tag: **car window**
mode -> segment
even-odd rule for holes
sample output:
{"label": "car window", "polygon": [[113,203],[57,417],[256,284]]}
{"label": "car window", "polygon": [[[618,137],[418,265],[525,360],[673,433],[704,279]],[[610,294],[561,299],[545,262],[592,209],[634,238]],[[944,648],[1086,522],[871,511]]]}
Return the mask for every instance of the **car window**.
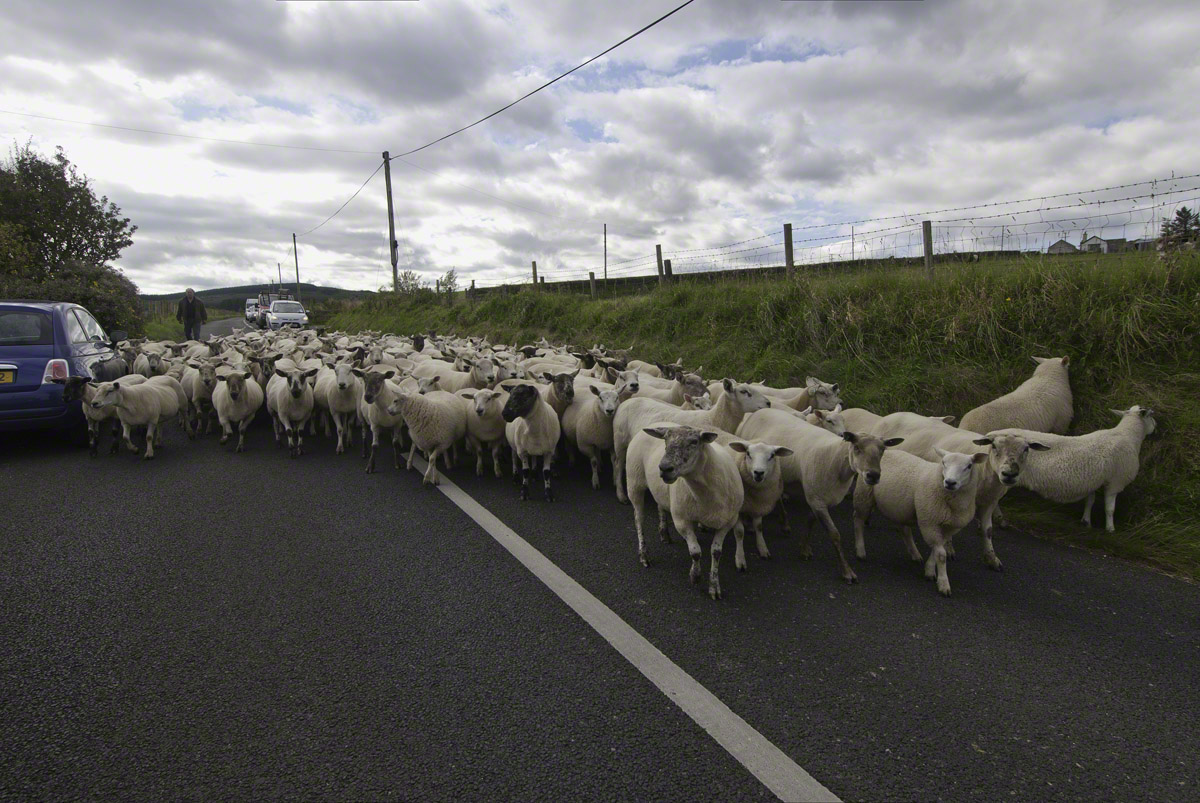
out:
{"label": "car window", "polygon": [[274,312],[285,313],[299,313],[303,312],[303,308],[300,303],[294,302],[281,301],[279,302],[275,302],[272,308]]}
{"label": "car window", "polygon": [[80,309],[75,310],[84,329],[88,339],[93,340],[108,341],[103,329],[91,314],[85,310]]}
{"label": "car window", "polygon": [[80,343],[87,342],[88,337],[81,323],[80,323],[73,310],[69,310],[65,316],[68,341],[72,343]]}
{"label": "car window", "polygon": [[0,310],[0,345],[15,346],[52,345],[54,341],[50,314],[29,310]]}

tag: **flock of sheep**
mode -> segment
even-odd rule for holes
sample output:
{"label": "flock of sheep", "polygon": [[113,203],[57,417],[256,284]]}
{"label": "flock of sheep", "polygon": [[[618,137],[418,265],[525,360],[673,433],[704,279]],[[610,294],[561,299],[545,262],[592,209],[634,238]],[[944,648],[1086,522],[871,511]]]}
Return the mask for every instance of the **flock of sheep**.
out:
{"label": "flock of sheep", "polygon": [[[681,366],[629,359],[629,350],[579,349],[542,342],[521,348],[492,344],[481,338],[407,337],[362,331],[359,335],[237,331],[205,342],[126,342],[94,382],[75,376],[66,381],[65,398],[82,400],[94,457],[103,421],[113,420],[113,453],[121,440],[135,453],[134,431],[145,430],[144,458],[152,458],[165,424],[176,418],[191,439],[218,421],[223,445],[237,432],[237,452],[245,447],[245,432],[265,402],[278,444],[287,441],[292,458],[303,454],[305,428],[313,435],[319,421],[342,454],[360,426],[367,472],[374,471],[380,442],[390,433],[396,469],[406,446],[409,470],[417,449],[428,459],[423,482],[437,485],[439,456],[448,469],[462,445],[475,456],[475,473],[483,475],[487,453],[499,478],[506,449],[523,500],[540,477],[546,500],[553,501],[553,464],[582,455],[590,462],[592,487],[600,489],[602,458],[609,454],[617,499],[632,503],[640,561],[649,564],[644,535],[644,500],[648,493],[659,510],[659,536],[669,544],[668,521],[687,542],[693,583],[702,573],[699,531],[712,532],[708,594],[721,598],[718,566],[726,534],[734,531],[737,569],[745,571],[744,534],[751,527],[760,557],[769,558],[761,520],[777,508],[788,531],[784,492],[805,499],[811,526],[819,520],[835,546],[842,578],[856,582],[829,510],[852,494],[856,556],[865,558],[864,525],[873,512],[903,527],[905,547],[944,596],[951,592],[947,569],[955,534],[977,519],[988,567],[1001,569],[991,538],[996,508],[1008,489],[1020,485],[1058,503],[1086,500],[1082,520],[1089,525],[1096,493],[1103,490],[1107,530],[1112,531],[1116,496],[1137,477],[1141,441],[1155,430],[1154,411],[1137,405],[1117,411],[1117,426],[1078,436],[1064,434],[1074,414],[1067,357],[1039,358],[1032,376],[1012,392],[966,413],[956,428],[952,416],[932,417],[903,411],[884,415],[841,405],[839,385],[808,377],[804,387],[779,388],[727,379],[709,383]],[[918,528],[929,553],[923,557],[912,536]],[[801,554],[812,556],[806,537]]]}

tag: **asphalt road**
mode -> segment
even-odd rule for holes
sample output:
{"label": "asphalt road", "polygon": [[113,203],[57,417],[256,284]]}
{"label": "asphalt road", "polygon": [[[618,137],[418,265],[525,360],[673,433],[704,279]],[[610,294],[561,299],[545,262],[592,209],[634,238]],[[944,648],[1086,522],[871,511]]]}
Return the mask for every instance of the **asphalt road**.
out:
{"label": "asphalt road", "polygon": [[[366,475],[357,453],[335,456],[331,439],[310,439],[308,455],[290,461],[260,421],[239,456],[209,437],[191,444],[175,429],[152,464],[126,454],[96,458],[49,437],[26,435],[0,439],[0,588],[0,677],[0,797],[432,799],[462,798],[733,799],[770,797],[765,788],[458,508],[382,455],[379,474]],[[885,524],[872,529],[856,587],[841,583],[827,538],[814,539],[815,560],[799,561],[796,542],[770,530],[771,562],[749,553],[750,573],[739,575],[725,554],[721,603],[688,583],[686,548],[650,540],[651,567],[638,565],[630,509],[617,503],[609,486],[593,493],[581,466],[558,479],[558,502],[519,502],[513,484],[455,469],[452,478],[835,793],[847,800],[1196,800],[1200,743],[1200,588],[1129,563],[1003,531],[996,539],[1005,572],[986,570],[977,539],[965,533],[950,571],[955,596],[940,599]],[[850,542],[847,510],[834,515]]]}

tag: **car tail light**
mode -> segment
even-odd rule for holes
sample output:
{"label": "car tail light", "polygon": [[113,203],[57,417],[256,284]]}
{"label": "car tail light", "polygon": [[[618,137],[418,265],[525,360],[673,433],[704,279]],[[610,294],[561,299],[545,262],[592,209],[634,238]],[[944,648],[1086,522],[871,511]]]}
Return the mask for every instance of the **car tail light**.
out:
{"label": "car tail light", "polygon": [[68,365],[66,360],[62,359],[52,359],[46,365],[42,380],[42,384],[53,382],[65,382],[69,375]]}

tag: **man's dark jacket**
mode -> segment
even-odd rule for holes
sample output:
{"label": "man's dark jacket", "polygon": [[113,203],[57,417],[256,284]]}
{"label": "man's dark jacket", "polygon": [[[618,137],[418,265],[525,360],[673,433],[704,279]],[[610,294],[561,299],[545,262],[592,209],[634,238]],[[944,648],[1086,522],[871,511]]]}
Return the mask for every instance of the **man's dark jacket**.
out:
{"label": "man's dark jacket", "polygon": [[198,321],[203,324],[207,319],[206,311],[202,302],[198,297],[194,297],[190,302],[186,296],[180,300],[177,315],[177,320],[186,323],[192,323]]}

